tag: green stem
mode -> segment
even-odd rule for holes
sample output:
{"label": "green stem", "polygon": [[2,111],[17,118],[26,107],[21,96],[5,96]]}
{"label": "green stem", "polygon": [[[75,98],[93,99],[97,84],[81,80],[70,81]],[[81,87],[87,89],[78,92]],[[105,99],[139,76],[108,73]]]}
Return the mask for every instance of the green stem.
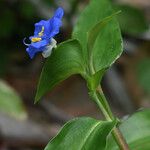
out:
{"label": "green stem", "polygon": [[120,149],[121,150],[129,150],[129,147],[127,143],[126,142],[126,141],[123,136],[119,129],[116,127],[115,127],[112,132],[112,134],[114,138]]}
{"label": "green stem", "polygon": [[[100,87],[101,86],[99,86],[96,93],[95,92],[94,98],[99,107],[104,115],[107,121],[111,121],[116,117],[114,117],[109,105]],[[124,138],[122,134],[118,128],[116,127],[115,127],[112,132],[112,134],[114,138],[120,149],[121,150],[129,150],[129,147]]]}
{"label": "green stem", "polygon": [[109,114],[108,112],[102,103],[102,101],[100,101],[98,96],[96,95],[98,94],[94,95],[95,100],[99,107],[105,117],[107,121],[112,121],[112,119]]}
{"label": "green stem", "polygon": [[[101,110],[105,117],[107,121],[111,121],[115,119],[115,118],[106,99],[104,94],[103,93],[102,89],[101,89],[100,85],[99,85],[96,92],[94,93],[93,97]],[[116,127],[115,127],[112,132],[112,135],[117,144],[120,149],[121,150],[130,150],[128,144],[127,145],[126,141],[123,136],[119,129]],[[89,54],[89,66],[90,70],[89,70],[91,75],[92,75],[96,72],[95,71],[93,64],[92,54]]]}

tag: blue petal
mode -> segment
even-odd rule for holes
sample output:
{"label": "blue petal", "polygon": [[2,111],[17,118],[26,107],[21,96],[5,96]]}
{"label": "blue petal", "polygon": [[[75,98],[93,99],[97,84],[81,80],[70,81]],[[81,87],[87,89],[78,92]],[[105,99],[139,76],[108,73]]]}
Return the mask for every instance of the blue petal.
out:
{"label": "blue petal", "polygon": [[54,16],[55,17],[61,19],[62,19],[62,18],[64,14],[64,10],[60,7],[55,11]]}
{"label": "blue petal", "polygon": [[46,21],[47,20],[42,20],[39,22],[35,24],[35,28],[34,35],[30,37],[30,41],[33,38],[38,38],[39,36],[39,34],[42,30],[43,25],[44,27],[44,31],[42,36],[40,37],[42,40],[38,42],[32,42],[32,43],[28,45],[26,44],[28,47],[26,50],[28,53],[31,59],[34,57],[37,52],[43,52],[46,48],[46,46],[50,43],[51,39],[52,38],[57,34],[59,33],[60,26],[62,25],[62,21],[61,20],[64,14],[64,12],[62,8],[60,6],[55,12],[53,17],[50,19]]}
{"label": "blue petal", "polygon": [[48,30],[49,26],[49,22],[44,20],[41,20],[41,21],[35,24],[35,27],[34,36],[37,37],[39,32],[41,32],[42,28],[43,25],[44,27],[45,28],[43,29]]}
{"label": "blue petal", "polygon": [[40,49],[44,47],[49,44],[49,41],[47,40],[41,40],[43,41],[36,42],[31,44],[31,46],[37,49]]}
{"label": "blue petal", "polygon": [[30,48],[26,48],[26,50],[29,55],[32,60],[36,52],[35,51],[32,47],[28,47]]}
{"label": "blue petal", "polygon": [[50,21],[50,25],[51,27],[49,35],[51,38],[55,36],[55,35],[59,33],[59,30],[62,24],[62,21],[59,19],[55,17],[53,17]]}
{"label": "blue petal", "polygon": [[62,24],[61,20],[64,14],[64,12],[62,8],[60,6],[55,12],[53,17],[50,19],[46,21],[45,20],[41,20],[41,21],[35,24],[35,27],[34,36],[31,36],[30,39],[34,37],[37,37],[39,32],[41,32],[42,28],[43,25],[44,27],[44,33],[42,37],[42,39],[49,39],[53,37],[57,34],[59,33],[59,29]]}
{"label": "blue petal", "polygon": [[42,40],[42,41],[34,43],[33,44],[32,42],[26,50],[28,53],[31,59],[34,57],[37,52],[43,52],[48,44],[49,44],[49,41],[45,40]]}

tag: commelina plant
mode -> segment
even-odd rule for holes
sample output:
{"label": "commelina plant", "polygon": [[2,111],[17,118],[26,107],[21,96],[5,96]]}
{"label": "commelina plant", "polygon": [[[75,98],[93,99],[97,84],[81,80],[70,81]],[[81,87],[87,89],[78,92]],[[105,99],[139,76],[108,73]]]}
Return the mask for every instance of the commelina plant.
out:
{"label": "commelina plant", "polygon": [[34,36],[29,37],[31,44],[23,43],[27,46],[26,50],[32,60],[36,53],[41,53],[46,60],[43,68],[39,82],[35,99],[35,102],[38,102],[44,94],[51,90],[62,81],[74,74],[80,74],[85,79],[89,91],[89,95],[93,101],[99,107],[106,119],[105,121],[97,120],[93,118],[87,117],[76,118],[66,123],[57,136],[52,139],[45,148],[45,150],[115,150],[119,149],[123,150],[127,150],[131,149],[136,150],[150,150],[150,130],[148,130],[148,126],[150,126],[150,121],[147,119],[150,114],[149,110],[138,112],[122,123],[118,118],[114,116],[106,99],[101,87],[101,79],[105,73],[121,54],[123,50],[121,32],[116,17],[121,12],[114,12],[109,1],[110,0],[91,0],[89,4],[81,14],[73,30],[72,38],[57,45],[54,36],[59,33],[60,28],[62,25],[62,18],[64,14],[64,10],[62,8],[58,8],[51,19],[47,20],[42,20],[35,24]]}

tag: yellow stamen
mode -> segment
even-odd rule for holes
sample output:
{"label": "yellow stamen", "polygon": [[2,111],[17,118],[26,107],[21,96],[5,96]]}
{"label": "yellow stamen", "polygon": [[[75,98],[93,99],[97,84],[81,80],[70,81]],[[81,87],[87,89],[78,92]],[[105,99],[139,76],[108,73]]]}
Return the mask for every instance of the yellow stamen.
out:
{"label": "yellow stamen", "polygon": [[44,26],[42,26],[42,28],[41,32],[38,33],[38,34],[40,37],[43,36],[44,30]]}
{"label": "yellow stamen", "polygon": [[38,42],[42,40],[41,38],[32,38],[31,41],[34,42]]}

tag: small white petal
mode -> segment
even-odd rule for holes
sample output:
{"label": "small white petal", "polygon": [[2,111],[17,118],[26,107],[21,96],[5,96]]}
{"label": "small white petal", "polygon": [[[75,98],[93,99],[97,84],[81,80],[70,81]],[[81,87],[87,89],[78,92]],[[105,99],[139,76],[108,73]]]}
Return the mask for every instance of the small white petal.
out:
{"label": "small white petal", "polygon": [[47,49],[43,51],[42,54],[43,57],[46,58],[50,56],[52,52],[52,49],[57,47],[57,45],[55,44],[57,44],[56,40],[52,38],[51,41],[50,45],[49,45],[45,48]]}
{"label": "small white petal", "polygon": [[42,56],[45,58],[49,57],[50,56],[52,52],[52,48],[54,48],[52,46],[48,46],[45,51],[42,52]]}
{"label": "small white petal", "polygon": [[53,37],[51,40],[51,44],[49,44],[53,46],[51,47],[55,47],[53,48],[58,47],[56,46],[57,42]]}

